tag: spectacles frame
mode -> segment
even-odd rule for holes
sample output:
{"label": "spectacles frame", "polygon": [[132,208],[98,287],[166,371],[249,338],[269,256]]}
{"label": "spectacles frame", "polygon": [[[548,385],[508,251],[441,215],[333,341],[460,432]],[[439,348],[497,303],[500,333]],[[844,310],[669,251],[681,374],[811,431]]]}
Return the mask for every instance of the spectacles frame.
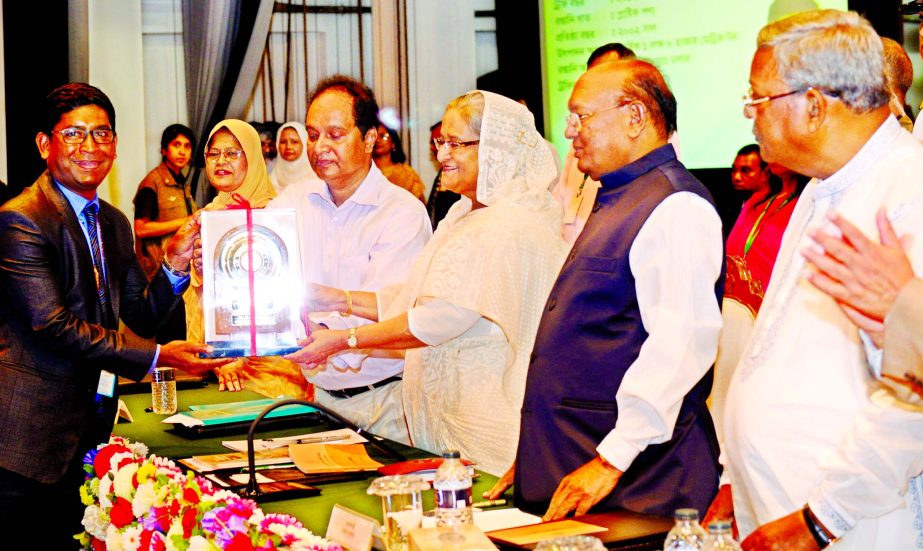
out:
{"label": "spectacles frame", "polygon": [[441,149],[444,145],[451,152],[463,148],[473,146],[479,144],[479,140],[462,141],[446,140],[439,138],[433,138],[432,142],[435,146],[437,151]]}
{"label": "spectacles frame", "polygon": [[92,130],[88,130],[77,127],[68,127],[56,132],[61,135],[61,137],[65,144],[72,145],[80,145],[84,143],[89,135],[93,135],[93,139],[96,144],[107,145],[113,143],[116,135],[115,131],[109,128],[96,128]]}

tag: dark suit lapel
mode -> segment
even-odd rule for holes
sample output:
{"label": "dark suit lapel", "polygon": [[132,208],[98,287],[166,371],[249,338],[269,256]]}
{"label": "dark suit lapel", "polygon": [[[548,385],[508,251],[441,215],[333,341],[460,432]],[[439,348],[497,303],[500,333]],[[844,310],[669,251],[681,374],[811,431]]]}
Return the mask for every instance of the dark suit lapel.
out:
{"label": "dark suit lapel", "polygon": [[38,181],[41,190],[55,208],[71,238],[81,252],[83,257],[86,261],[87,265],[80,268],[82,269],[88,268],[92,271],[92,259],[88,244],[84,233],[76,214],[68,201],[50,176],[48,172],[45,172]]}
{"label": "dark suit lapel", "polygon": [[[78,276],[83,288],[83,295],[86,299],[86,306],[89,311],[95,312],[95,320],[107,320],[111,319],[108,313],[103,313],[97,295],[95,279],[91,276],[94,272],[92,257],[86,237],[75,212],[48,172],[47,171],[38,179],[38,184],[43,193],[56,210],[70,241],[79,251],[77,258],[79,263],[78,274],[87,274],[83,276]],[[108,325],[106,321],[101,325]]]}

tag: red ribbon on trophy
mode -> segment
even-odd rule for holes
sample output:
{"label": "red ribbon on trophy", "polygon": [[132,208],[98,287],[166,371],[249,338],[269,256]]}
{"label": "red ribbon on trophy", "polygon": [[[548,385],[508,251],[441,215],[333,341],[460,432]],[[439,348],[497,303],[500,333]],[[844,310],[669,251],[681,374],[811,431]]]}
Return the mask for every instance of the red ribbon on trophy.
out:
{"label": "red ribbon on trophy", "polygon": [[237,209],[246,209],[247,245],[247,265],[249,293],[250,331],[250,352],[251,356],[257,356],[256,323],[255,294],[255,286],[253,264],[253,208],[247,199],[236,193],[232,193],[232,198],[233,202],[226,207],[230,210]]}

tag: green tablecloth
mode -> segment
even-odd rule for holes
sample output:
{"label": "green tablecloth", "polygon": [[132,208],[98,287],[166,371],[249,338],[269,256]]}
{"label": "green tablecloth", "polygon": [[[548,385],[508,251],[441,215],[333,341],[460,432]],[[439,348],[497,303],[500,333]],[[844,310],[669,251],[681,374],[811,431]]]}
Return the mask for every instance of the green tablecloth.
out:
{"label": "green tablecloth", "polygon": [[[161,423],[168,416],[158,415],[144,411],[151,405],[151,396],[149,392],[121,395],[134,419],[132,423],[120,422],[115,429],[116,434],[145,443],[153,454],[174,459],[229,451],[220,444],[224,440],[239,440],[247,438],[246,430],[234,434],[194,439],[184,437],[173,432],[172,425]],[[378,497],[367,495],[366,491],[373,477],[366,480],[344,482],[321,485],[321,495],[310,497],[261,503],[261,507],[265,512],[286,513],[299,519],[309,529],[317,535],[325,535],[333,505],[337,504],[381,520],[381,505]],[[189,405],[205,404],[260,399],[265,397],[246,390],[238,393],[218,392],[216,384],[212,383],[205,387],[181,389],[178,394],[178,411],[188,410]],[[321,431],[330,429],[330,425],[321,424],[310,426],[268,431],[258,431],[256,437],[274,437]],[[479,472],[473,487],[475,500],[496,482],[496,477]],[[409,459],[432,457],[431,453],[390,442],[387,444]],[[383,463],[393,462],[372,446],[367,446],[370,454],[377,460]],[[424,508],[428,510],[433,507],[432,491],[424,494]]]}

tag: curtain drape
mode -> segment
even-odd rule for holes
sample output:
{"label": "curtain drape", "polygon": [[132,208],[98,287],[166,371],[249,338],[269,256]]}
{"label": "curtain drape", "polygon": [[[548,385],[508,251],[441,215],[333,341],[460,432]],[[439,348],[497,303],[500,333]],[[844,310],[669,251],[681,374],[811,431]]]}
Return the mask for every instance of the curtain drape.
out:
{"label": "curtain drape", "polygon": [[250,38],[230,100],[227,110],[227,118],[240,118],[244,112],[251,97],[256,80],[259,72],[261,59],[268,35],[270,31],[273,12],[274,0],[261,0],[256,16]]}
{"label": "curtain drape", "polygon": [[[187,102],[190,125],[199,138],[195,155],[191,182],[196,203],[201,206],[209,202],[214,193],[204,177],[203,164],[204,140],[214,124],[226,118],[240,116],[243,109],[233,112],[228,108],[239,81],[252,90],[255,72],[248,78],[242,72],[252,43],[258,43],[261,52],[268,30],[273,0],[248,1],[236,0],[182,0],[184,49],[187,85]],[[265,19],[264,30],[255,32],[261,16]]]}

